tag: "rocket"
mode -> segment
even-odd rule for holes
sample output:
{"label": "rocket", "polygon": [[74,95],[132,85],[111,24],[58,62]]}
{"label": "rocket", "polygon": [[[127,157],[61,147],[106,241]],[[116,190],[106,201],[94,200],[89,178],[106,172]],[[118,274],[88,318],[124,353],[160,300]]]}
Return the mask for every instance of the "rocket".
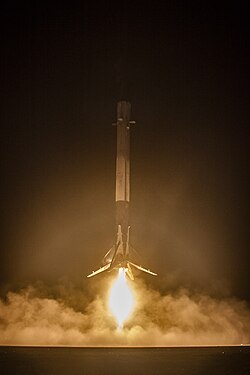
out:
{"label": "rocket", "polygon": [[132,269],[133,267],[155,276],[157,274],[131,261],[133,249],[130,243],[129,207],[130,199],[130,128],[132,124],[135,124],[135,121],[130,121],[131,104],[126,101],[119,101],[117,105],[117,122],[114,124],[117,128],[117,145],[116,168],[116,192],[115,196],[116,204],[116,225],[117,233],[115,242],[111,249],[107,252],[102,261],[102,266],[88,275],[87,277],[91,277],[108,270],[123,268],[131,279],[134,280]]}

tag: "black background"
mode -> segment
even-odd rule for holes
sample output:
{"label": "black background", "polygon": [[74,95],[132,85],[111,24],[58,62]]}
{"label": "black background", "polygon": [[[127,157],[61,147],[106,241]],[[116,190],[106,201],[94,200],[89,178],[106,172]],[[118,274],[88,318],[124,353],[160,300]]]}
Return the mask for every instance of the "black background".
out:
{"label": "black background", "polygon": [[32,5],[24,2],[12,1],[1,5],[1,119],[2,209],[1,284],[9,283],[15,285],[40,279],[52,283],[64,276],[76,283],[82,283],[86,274],[96,268],[103,254],[112,246],[115,234],[114,217],[116,129],[110,125],[116,118],[116,104],[119,99],[128,99],[132,105],[132,118],[136,123],[131,132],[131,208],[132,244],[142,255],[142,263],[160,274],[157,280],[148,279],[162,289],[183,286],[206,289],[216,293],[229,293],[249,299],[248,201],[249,69],[249,11],[244,2],[177,1],[141,2],[68,2],[67,6],[59,2],[32,1]]}

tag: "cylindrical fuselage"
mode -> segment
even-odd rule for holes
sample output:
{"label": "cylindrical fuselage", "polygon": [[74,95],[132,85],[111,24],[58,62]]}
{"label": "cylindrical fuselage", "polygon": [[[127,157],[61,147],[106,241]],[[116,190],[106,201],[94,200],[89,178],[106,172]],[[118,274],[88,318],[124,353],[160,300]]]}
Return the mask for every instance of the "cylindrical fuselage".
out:
{"label": "cylindrical fuselage", "polygon": [[116,224],[121,226],[123,236],[126,237],[127,233],[129,214],[130,186],[130,116],[131,106],[129,102],[123,101],[119,101],[117,107],[117,148],[116,171]]}

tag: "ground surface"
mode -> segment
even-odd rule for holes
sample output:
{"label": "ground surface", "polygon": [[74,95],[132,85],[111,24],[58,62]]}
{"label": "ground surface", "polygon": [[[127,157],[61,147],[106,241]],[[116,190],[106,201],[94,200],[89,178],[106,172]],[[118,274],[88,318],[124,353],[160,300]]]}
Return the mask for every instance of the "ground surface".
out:
{"label": "ground surface", "polygon": [[0,373],[4,375],[12,374],[27,375],[31,374],[52,375],[58,374],[63,375],[69,374],[73,375],[84,374],[107,374],[111,375],[116,374],[122,375],[139,374],[153,375],[162,374],[169,374],[174,375],[185,374],[214,375],[219,374],[246,375],[250,374],[250,347],[236,347],[182,348],[49,348],[45,347],[41,348],[35,347],[0,347]]}

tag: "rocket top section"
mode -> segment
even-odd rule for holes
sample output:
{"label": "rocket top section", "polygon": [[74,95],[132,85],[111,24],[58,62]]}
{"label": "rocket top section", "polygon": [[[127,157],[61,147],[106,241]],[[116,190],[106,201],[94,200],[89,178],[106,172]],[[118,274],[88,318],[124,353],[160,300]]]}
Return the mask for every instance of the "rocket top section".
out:
{"label": "rocket top section", "polygon": [[125,121],[129,124],[130,119],[131,105],[129,102],[123,101],[119,101],[117,105],[117,122],[120,121]]}
{"label": "rocket top section", "polygon": [[116,202],[121,201],[125,202],[129,202],[130,198],[130,116],[131,106],[129,102],[123,101],[119,101],[117,107],[117,148],[116,171]]}

